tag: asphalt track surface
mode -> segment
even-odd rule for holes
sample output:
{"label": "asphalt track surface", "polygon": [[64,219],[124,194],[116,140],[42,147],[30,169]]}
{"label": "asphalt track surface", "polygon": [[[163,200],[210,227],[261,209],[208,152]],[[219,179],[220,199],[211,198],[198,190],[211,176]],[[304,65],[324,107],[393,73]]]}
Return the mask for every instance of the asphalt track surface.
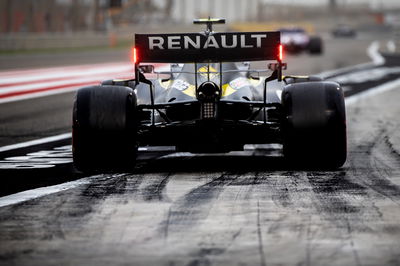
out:
{"label": "asphalt track surface", "polygon": [[[12,188],[1,190],[3,195],[30,189],[30,199],[22,200],[24,192],[0,198],[0,259],[1,265],[262,265],[400,265],[400,119],[400,84],[396,66],[367,65],[329,74],[331,78],[341,80],[348,96],[347,105],[348,145],[348,159],[343,168],[333,171],[323,171],[286,168],[277,146],[249,147],[247,151],[220,155],[194,155],[186,153],[156,152],[143,152],[134,172],[85,176],[75,172],[68,163],[51,168],[36,169],[0,169],[2,182]],[[2,146],[45,136],[69,132],[71,107],[73,92],[44,97],[0,104]],[[304,54],[288,58],[290,73],[310,74],[370,61],[365,52],[372,40],[333,40],[323,57],[310,57]],[[70,159],[70,145],[61,141],[48,147],[24,149],[25,159],[32,162],[45,158]],[[382,85],[380,93],[361,96],[360,92],[378,85]],[[16,151],[8,151],[7,157],[21,155]],[[6,204],[6,198],[15,202]]]}

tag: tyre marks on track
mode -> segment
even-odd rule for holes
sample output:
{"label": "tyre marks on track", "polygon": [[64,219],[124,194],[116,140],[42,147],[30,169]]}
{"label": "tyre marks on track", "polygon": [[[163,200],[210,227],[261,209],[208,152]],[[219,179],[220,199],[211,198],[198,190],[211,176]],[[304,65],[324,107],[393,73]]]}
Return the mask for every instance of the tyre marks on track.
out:
{"label": "tyre marks on track", "polygon": [[263,240],[262,231],[261,229],[262,225],[260,217],[260,208],[259,201],[257,201],[257,232],[258,246],[260,257],[260,264],[261,266],[265,266],[267,265],[265,252],[264,251]]}
{"label": "tyre marks on track", "polygon": [[[339,171],[326,174],[322,173],[308,173],[307,177],[311,185],[314,193],[315,199],[313,203],[322,217],[328,223],[319,229],[319,234],[321,234],[326,238],[333,237],[337,241],[333,246],[334,252],[330,255],[333,260],[339,260],[338,256],[346,257],[350,260],[353,260],[354,265],[361,265],[360,260],[360,256],[358,251],[359,247],[354,243],[353,236],[354,229],[359,232],[363,230],[368,230],[368,226],[362,223],[369,208],[363,204],[363,200],[367,195],[365,187],[351,181],[344,171]],[[349,249],[349,252],[343,253],[343,249]]]}
{"label": "tyre marks on track", "polygon": [[307,173],[307,177],[310,183],[315,196],[318,198],[318,204],[317,208],[321,213],[325,213],[330,215],[355,214],[360,212],[360,207],[351,203],[356,202],[355,198],[360,195],[363,196],[367,194],[365,187],[350,181],[343,170],[338,172],[325,173],[321,172]]}
{"label": "tyre marks on track", "polygon": [[[146,176],[146,181],[149,182],[142,190],[142,195],[145,201],[170,201],[164,192],[167,184],[171,175],[171,173],[166,173],[168,174],[162,174],[161,182],[159,177],[158,175],[155,179],[151,174],[150,176]],[[152,180],[151,182],[148,180]]]}
{"label": "tyre marks on track", "polygon": [[[253,228],[257,224],[253,214],[249,217],[241,215],[244,209],[249,209],[245,199],[248,198],[248,192],[253,187],[254,173],[247,173],[232,171],[227,172],[207,173],[200,173],[197,178],[208,179],[208,181],[193,187],[188,191],[172,202],[163,220],[159,225],[159,236],[164,238],[166,249],[174,253],[179,250],[186,254],[190,254],[190,258],[184,265],[211,265],[216,257],[234,255],[231,250],[242,235],[245,227],[251,222]],[[176,176],[171,180],[176,183]],[[168,195],[173,191],[167,191]],[[187,178],[196,178],[197,174],[193,177]],[[169,190],[169,184],[166,189]],[[254,234],[251,230],[249,233]],[[176,198],[172,196],[169,198]]]}
{"label": "tyre marks on track", "polygon": [[[352,176],[357,179],[360,183],[376,193],[382,197],[386,197],[400,206],[400,183],[394,184],[391,179],[394,177],[398,177],[399,173],[397,169],[399,169],[400,161],[399,157],[394,153],[392,151],[388,145],[387,138],[387,134],[385,131],[381,131],[377,136],[370,141],[366,140],[362,144],[357,146],[355,152],[351,154],[350,164],[352,169],[356,170],[352,172]],[[359,156],[361,155],[367,155],[365,156]]]}
{"label": "tyre marks on track", "polygon": [[[168,212],[168,216],[165,223],[163,223],[162,227],[166,226],[169,230],[164,234],[167,235],[169,231],[177,232],[182,232],[183,230],[192,228],[197,223],[207,218],[211,208],[212,208],[212,204],[226,186],[237,178],[237,174],[223,173],[205,184],[195,188],[173,203]],[[160,231],[165,232],[165,228]]]}
{"label": "tyre marks on track", "polygon": [[[99,193],[103,196],[94,196],[93,193],[87,193],[91,188],[96,187],[95,183],[110,184],[110,182],[114,182],[113,177],[119,176],[117,175],[111,177],[102,175],[92,179],[98,179],[92,184],[78,187],[77,189],[71,189],[66,191],[13,205],[2,208],[0,219],[0,226],[2,234],[2,241],[9,239],[25,239],[43,244],[50,243],[56,244],[80,229],[84,223],[88,220],[96,205],[108,194],[112,193],[112,190],[105,193]],[[12,250],[4,246],[5,250],[2,254],[7,257],[12,254],[7,252],[20,252],[23,254],[28,250],[35,250],[29,241],[20,244]],[[29,212],[23,211],[27,209],[31,210]],[[101,192],[98,188],[97,192]]]}
{"label": "tyre marks on track", "polygon": [[[104,260],[109,253],[120,255],[122,260],[132,258],[149,258],[156,248],[163,254],[165,262],[181,262],[186,265],[210,265],[217,261],[233,257],[244,263],[249,262],[264,265],[278,263],[277,255],[283,247],[289,251],[285,261],[307,265],[316,264],[349,263],[362,266],[373,243],[363,243],[362,237],[370,234],[387,240],[390,235],[400,233],[400,226],[395,222],[391,223],[385,205],[388,198],[398,205],[400,200],[398,183],[392,178],[398,176],[399,157],[390,145],[389,137],[393,132],[381,131],[351,145],[348,165],[337,171],[305,171],[257,168],[256,172],[251,169],[213,172],[189,171],[185,167],[176,171],[159,171],[104,175],[96,176],[91,183],[46,197],[3,208],[0,214],[1,241],[17,238],[27,240],[18,247],[6,247],[0,254],[5,258],[46,255],[42,250],[51,250],[51,245],[55,245],[65,258],[73,254],[79,259],[89,254]],[[393,258],[395,251],[386,251],[383,246],[379,249]],[[196,158],[195,163],[208,162],[211,158]],[[174,165],[180,164],[181,158],[176,158]],[[218,158],[212,157],[214,162],[218,164]],[[268,157],[262,159],[267,165]]]}
{"label": "tyre marks on track", "polygon": [[[6,222],[5,212],[0,213],[0,227],[10,239],[17,233],[16,221],[27,230],[21,234],[21,239],[27,239],[15,256],[22,256],[23,252],[29,250],[35,256],[40,255],[30,240],[38,239],[42,247],[47,243],[57,243],[63,255],[74,254],[78,257],[90,254],[104,259],[107,254],[115,252],[126,259],[133,256],[148,256],[157,248],[166,254],[165,261],[176,261],[175,255],[184,255],[183,262],[187,265],[209,265],[219,258],[237,257],[236,252],[243,252],[243,259],[252,256],[252,262],[264,265],[277,262],[276,252],[285,245],[291,254],[288,259],[295,259],[306,265],[336,261],[349,258],[347,247],[352,253],[354,264],[361,264],[363,255],[358,253],[360,243],[353,237],[361,232],[377,230],[374,226],[383,215],[370,206],[376,196],[375,192],[365,185],[350,171],[344,170],[325,173],[317,171],[304,172],[296,171],[244,172],[190,173],[154,173],[145,176],[133,173],[99,176],[91,184],[27,203],[8,207],[17,218],[14,222]],[[328,254],[320,239],[330,239]],[[187,182],[182,184],[183,194],[180,188],[171,189],[184,178]],[[242,251],[242,243],[246,243],[253,249]],[[72,247],[65,239],[72,239],[78,244]],[[329,256],[329,260],[319,256],[324,252]],[[37,216],[31,214],[32,209]]]}

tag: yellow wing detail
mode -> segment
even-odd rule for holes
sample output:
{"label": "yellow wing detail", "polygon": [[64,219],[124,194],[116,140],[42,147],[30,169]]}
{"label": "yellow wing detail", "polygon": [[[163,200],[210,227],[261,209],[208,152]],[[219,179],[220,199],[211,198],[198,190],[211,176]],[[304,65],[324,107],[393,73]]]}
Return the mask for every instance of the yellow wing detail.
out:
{"label": "yellow wing detail", "polygon": [[186,89],[182,91],[184,93],[189,96],[193,97],[197,97],[196,96],[195,86],[193,85],[188,85],[190,86]]}
{"label": "yellow wing detail", "polygon": [[229,84],[228,82],[226,85],[225,83],[222,87],[222,97],[224,97],[234,93],[235,91],[236,93],[236,90],[232,88]]}

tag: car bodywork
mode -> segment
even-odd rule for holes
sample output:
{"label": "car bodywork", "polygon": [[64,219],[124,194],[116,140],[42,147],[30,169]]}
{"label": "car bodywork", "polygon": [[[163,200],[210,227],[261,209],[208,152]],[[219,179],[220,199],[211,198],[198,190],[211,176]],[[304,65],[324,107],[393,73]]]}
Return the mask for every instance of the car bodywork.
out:
{"label": "car bodywork", "polygon": [[[178,150],[194,152],[225,152],[233,150],[242,150],[245,144],[280,142],[278,120],[280,97],[284,84],[282,80],[282,55],[279,32],[215,33],[208,31],[204,33],[195,34],[135,35],[137,59],[149,62],[165,62],[186,63],[182,65],[172,64],[170,71],[155,73],[171,75],[167,78],[146,79],[142,73],[137,61],[136,65],[137,83],[136,87],[138,102],[138,108],[145,118],[140,125],[140,145],[174,145]],[[268,68],[252,70],[248,62],[235,62],[244,60],[277,60],[269,67],[274,70],[272,77],[263,77],[258,74],[268,72]],[[188,43],[196,40],[200,40],[190,48]]]}
{"label": "car bodywork", "polygon": [[[154,105],[151,104],[150,90],[143,84],[139,84],[137,89],[138,93],[138,107],[142,112],[147,114],[147,124],[142,124],[142,145],[176,145],[178,150],[194,152],[224,152],[232,150],[241,150],[244,144],[257,143],[280,142],[277,132],[278,128],[273,122],[278,122],[279,118],[274,110],[278,108],[279,98],[283,88],[283,83],[276,80],[266,81],[267,77],[252,76],[248,65],[235,63],[206,63],[177,65],[172,67],[172,76],[167,79],[156,79],[151,81],[154,91]],[[200,96],[195,88],[209,86],[209,90],[214,91],[215,98],[198,100]],[[265,93],[266,98],[264,102],[264,89],[265,83],[268,89]],[[269,106],[267,110],[263,110],[265,106]],[[158,130],[153,130],[158,127],[163,127]]]}

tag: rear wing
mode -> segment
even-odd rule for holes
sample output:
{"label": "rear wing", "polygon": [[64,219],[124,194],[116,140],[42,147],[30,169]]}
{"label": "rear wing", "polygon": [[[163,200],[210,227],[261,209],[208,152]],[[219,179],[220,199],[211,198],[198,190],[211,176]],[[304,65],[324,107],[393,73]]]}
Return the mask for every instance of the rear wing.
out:
{"label": "rear wing", "polygon": [[135,64],[142,62],[188,63],[209,62],[227,62],[273,60],[281,61],[281,56],[280,31],[274,32],[224,32],[197,33],[163,34],[135,34]]}

